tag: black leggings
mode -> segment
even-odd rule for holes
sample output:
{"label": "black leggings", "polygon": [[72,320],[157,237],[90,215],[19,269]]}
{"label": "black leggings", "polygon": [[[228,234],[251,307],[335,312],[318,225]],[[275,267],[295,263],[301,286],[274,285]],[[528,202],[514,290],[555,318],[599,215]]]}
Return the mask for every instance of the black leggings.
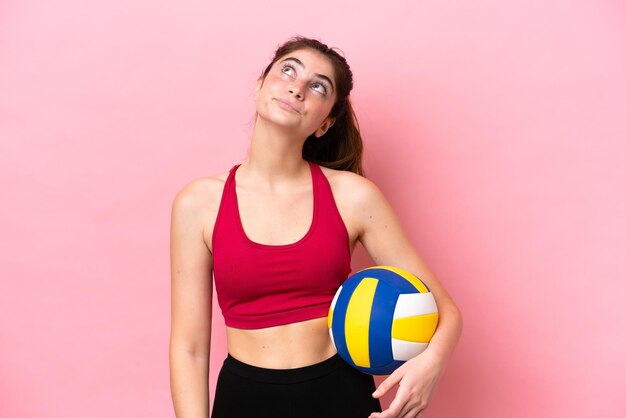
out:
{"label": "black leggings", "polygon": [[229,354],[224,363],[218,378],[212,414],[211,418],[242,418],[246,417],[299,418],[318,417],[333,418],[367,418],[371,412],[382,411],[379,401],[371,396],[375,388],[373,377],[358,371],[350,366],[337,355],[313,365],[292,369],[267,369],[250,365],[235,359]]}

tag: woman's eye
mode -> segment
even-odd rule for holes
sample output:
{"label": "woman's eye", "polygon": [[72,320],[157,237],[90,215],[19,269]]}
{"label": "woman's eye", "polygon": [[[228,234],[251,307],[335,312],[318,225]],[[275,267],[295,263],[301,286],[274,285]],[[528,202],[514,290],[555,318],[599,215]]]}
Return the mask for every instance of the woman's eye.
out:
{"label": "woman's eye", "polygon": [[287,74],[285,75],[291,76],[295,73],[295,69],[291,66],[290,65],[286,65],[281,69],[282,73]]}
{"label": "woman's eye", "polygon": [[311,87],[312,89],[322,94],[326,95],[327,90],[325,86],[323,84],[319,83],[313,83]]}

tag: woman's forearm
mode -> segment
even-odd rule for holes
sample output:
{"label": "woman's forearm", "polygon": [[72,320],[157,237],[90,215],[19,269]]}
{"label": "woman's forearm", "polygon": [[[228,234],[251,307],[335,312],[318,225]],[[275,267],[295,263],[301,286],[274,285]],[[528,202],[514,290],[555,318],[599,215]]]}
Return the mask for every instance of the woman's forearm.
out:
{"label": "woman's forearm", "polygon": [[461,334],[462,328],[462,318],[459,310],[454,303],[450,302],[439,306],[439,322],[436,331],[427,347],[427,351],[439,358],[445,365],[452,354]]}
{"label": "woman's forearm", "polygon": [[196,356],[184,351],[171,350],[170,355],[170,387],[176,418],[209,418],[209,413],[208,370],[209,361],[208,356]]}

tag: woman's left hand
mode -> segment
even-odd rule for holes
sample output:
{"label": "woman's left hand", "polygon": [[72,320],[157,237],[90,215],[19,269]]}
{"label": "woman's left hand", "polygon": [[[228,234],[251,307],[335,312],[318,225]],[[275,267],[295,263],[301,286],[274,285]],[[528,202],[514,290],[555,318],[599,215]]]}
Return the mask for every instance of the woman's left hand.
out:
{"label": "woman's left hand", "polygon": [[443,371],[443,364],[427,350],[419,355],[407,361],[384,380],[373,394],[376,399],[383,396],[397,384],[398,389],[395,397],[387,409],[382,412],[372,413],[369,418],[414,418],[419,416],[421,412],[425,410],[429,403],[433,392]]}

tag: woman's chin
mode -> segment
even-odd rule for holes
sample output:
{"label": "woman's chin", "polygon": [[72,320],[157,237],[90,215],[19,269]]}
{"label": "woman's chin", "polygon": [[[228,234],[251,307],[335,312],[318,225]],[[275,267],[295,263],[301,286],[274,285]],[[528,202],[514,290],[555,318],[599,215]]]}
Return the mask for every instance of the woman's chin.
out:
{"label": "woman's chin", "polygon": [[285,130],[292,130],[296,132],[302,129],[301,123],[300,119],[295,117],[291,115],[287,115],[275,114],[265,115],[259,114],[259,118],[264,124],[268,125],[272,125],[276,127]]}

